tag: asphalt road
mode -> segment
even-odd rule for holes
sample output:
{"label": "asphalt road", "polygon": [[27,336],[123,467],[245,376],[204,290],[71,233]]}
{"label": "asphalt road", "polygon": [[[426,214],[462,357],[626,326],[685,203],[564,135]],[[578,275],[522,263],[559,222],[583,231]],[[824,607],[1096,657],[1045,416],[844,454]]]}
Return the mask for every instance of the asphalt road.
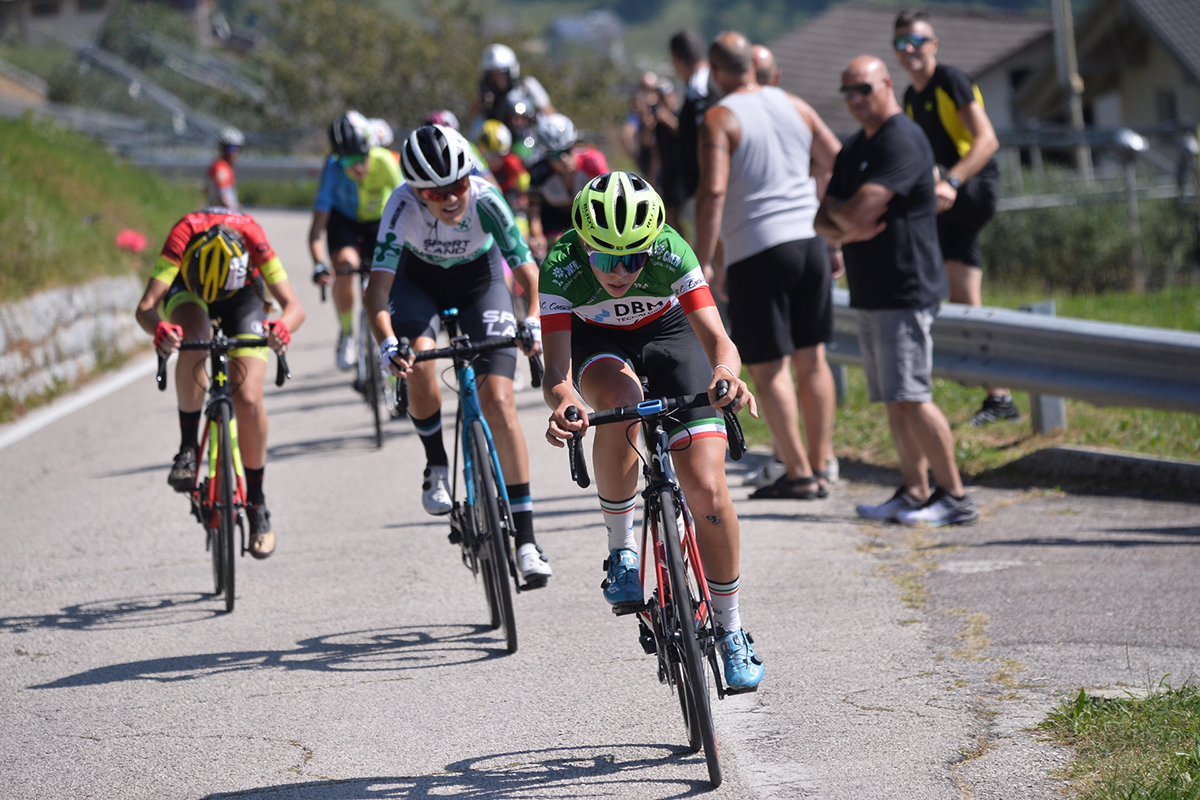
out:
{"label": "asphalt road", "polygon": [[[257,215],[294,276],[310,317],[289,352],[294,379],[282,389],[268,388],[271,448],[265,486],[280,544],[269,561],[239,560],[236,612],[213,599],[203,533],[164,481],[178,438],[173,402],[147,376],[0,450],[0,798],[167,798],[683,797],[708,792],[702,757],[686,753],[678,706],[639,647],[633,621],[611,616],[599,592],[605,541],[595,495],[570,483],[564,454],[541,441],[547,413],[534,390],[517,396],[532,456],[536,526],[556,573],[548,587],[516,597],[520,650],[509,656],[487,622],[483,594],[446,540],[447,523],[420,510],[421,450],[408,422],[391,422],[383,450],[373,449],[368,411],[333,366],[334,314],[307,283],[306,215],[268,210]],[[976,528],[918,532],[857,521],[853,505],[886,499],[896,476],[854,464],[825,501],[748,501],[740,481],[752,459],[729,467],[743,525],[742,610],[767,666],[759,693],[722,700],[714,709],[726,780],[718,795],[742,798],[1052,798],[1067,752],[1031,729],[1057,701],[1083,687],[1137,687],[1195,677],[1200,659],[1199,506],[1136,499],[972,486],[984,515]]]}

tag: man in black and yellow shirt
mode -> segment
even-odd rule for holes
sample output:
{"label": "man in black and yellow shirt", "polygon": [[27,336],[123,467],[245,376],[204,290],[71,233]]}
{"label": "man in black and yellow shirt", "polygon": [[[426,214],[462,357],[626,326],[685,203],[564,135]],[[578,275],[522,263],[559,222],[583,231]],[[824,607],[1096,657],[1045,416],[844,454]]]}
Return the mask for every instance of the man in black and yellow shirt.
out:
{"label": "man in black and yellow shirt", "polygon": [[[936,186],[939,240],[949,281],[951,302],[981,307],[982,260],[978,232],[994,213],[999,193],[998,169],[993,156],[999,144],[978,88],[963,70],[937,62],[938,42],[927,12],[906,10],[896,18],[893,46],[900,64],[913,81],[903,98],[905,112],[922,128],[931,143],[940,176]],[[969,421],[975,427],[1004,419],[1018,420],[1020,415],[1007,388],[990,387],[982,407]]]}

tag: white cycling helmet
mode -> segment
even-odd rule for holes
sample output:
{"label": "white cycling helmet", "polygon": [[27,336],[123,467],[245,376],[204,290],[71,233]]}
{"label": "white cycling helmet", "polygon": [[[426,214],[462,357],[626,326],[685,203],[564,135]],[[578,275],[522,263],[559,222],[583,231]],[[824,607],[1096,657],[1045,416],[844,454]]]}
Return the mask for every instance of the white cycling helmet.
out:
{"label": "white cycling helmet", "polygon": [[508,46],[501,44],[492,44],[484,49],[480,62],[480,71],[485,72],[493,70],[499,70],[506,71],[513,80],[519,78],[520,72],[518,60],[513,50]]}
{"label": "white cycling helmet", "polygon": [[238,128],[231,126],[227,126],[220,131],[218,137],[218,143],[223,146],[234,146],[241,147],[244,143],[244,137],[242,133]]}
{"label": "white cycling helmet", "polygon": [[406,181],[416,188],[430,188],[448,186],[471,174],[473,167],[477,164],[468,141],[458,131],[439,125],[425,125],[413,132],[404,143],[401,155],[401,171]]}
{"label": "white cycling helmet", "polygon": [[575,126],[571,120],[562,113],[554,113],[541,118],[537,124],[537,140],[540,147],[550,152],[567,150],[576,143],[578,137]]}

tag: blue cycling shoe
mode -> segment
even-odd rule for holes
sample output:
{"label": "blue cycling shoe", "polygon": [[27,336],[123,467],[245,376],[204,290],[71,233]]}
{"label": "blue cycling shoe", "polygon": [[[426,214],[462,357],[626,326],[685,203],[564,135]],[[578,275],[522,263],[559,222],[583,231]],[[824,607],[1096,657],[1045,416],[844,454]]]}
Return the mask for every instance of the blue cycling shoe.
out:
{"label": "blue cycling shoe", "polygon": [[604,563],[608,575],[601,585],[606,601],[612,605],[614,614],[620,615],[637,612],[644,604],[642,583],[638,565],[638,556],[634,551],[627,549],[613,549]]}
{"label": "blue cycling shoe", "polygon": [[717,646],[723,662],[727,691],[732,694],[755,691],[762,679],[764,672],[762,659],[756,655],[752,646],[753,638],[742,629],[721,636],[717,641]]}

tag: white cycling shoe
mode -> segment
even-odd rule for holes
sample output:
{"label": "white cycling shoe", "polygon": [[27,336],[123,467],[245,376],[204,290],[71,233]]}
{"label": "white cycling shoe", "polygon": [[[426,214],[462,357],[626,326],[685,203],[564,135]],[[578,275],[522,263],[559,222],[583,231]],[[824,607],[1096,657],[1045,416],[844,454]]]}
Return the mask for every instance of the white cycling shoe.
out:
{"label": "white cycling shoe", "polygon": [[532,543],[521,544],[517,551],[517,562],[518,570],[522,578],[530,588],[544,585],[552,574],[552,569],[539,547]]}
{"label": "white cycling shoe", "polygon": [[424,509],[428,514],[438,516],[448,514],[452,509],[452,502],[449,487],[447,466],[427,466],[424,472],[422,503]]}
{"label": "white cycling shoe", "polygon": [[342,334],[339,338],[338,344],[336,350],[336,365],[341,370],[346,371],[356,368],[358,361],[357,345],[352,335],[346,334]]}

